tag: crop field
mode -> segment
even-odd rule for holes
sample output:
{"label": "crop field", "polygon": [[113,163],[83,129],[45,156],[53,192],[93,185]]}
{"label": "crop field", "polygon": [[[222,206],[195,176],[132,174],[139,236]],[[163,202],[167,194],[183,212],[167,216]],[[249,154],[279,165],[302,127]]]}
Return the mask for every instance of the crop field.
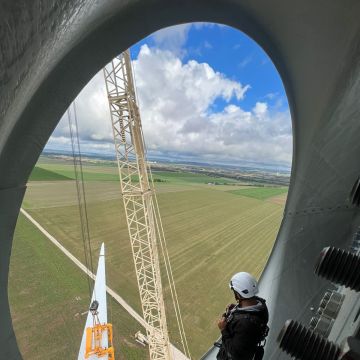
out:
{"label": "crop field", "polygon": [[55,180],[53,181],[64,180],[71,180],[71,178],[49,170],[47,170],[41,167],[35,166],[32,172],[30,177],[30,181],[50,181]]}
{"label": "crop field", "polygon": [[277,196],[282,194],[287,193],[288,189],[287,187],[254,187],[250,188],[233,190],[228,191],[233,194],[238,195],[249,197],[261,200],[265,200],[269,198]]}
{"label": "crop field", "polygon": [[165,181],[180,183],[185,182],[183,183],[202,184],[214,183],[221,184],[227,183],[230,184],[236,184],[237,182],[236,180],[222,177],[217,177],[204,175],[195,173],[183,172],[175,172],[153,171],[153,177],[161,179]]}
{"label": "crop field", "polygon": [[[113,167],[105,167],[92,165],[84,167],[83,176],[85,181],[119,181],[119,177],[117,168]],[[46,163],[39,166],[35,167],[31,175],[30,180],[31,181],[33,180],[39,170],[55,173],[59,176],[64,177],[68,179],[75,179],[74,167],[70,162],[66,164],[58,164],[56,161],[54,164],[50,164]],[[44,177],[43,180],[47,180]],[[38,177],[35,178],[38,180]]]}
{"label": "crop field", "polygon": [[[173,172],[154,172],[154,177],[165,181],[156,183],[158,199],[185,327],[193,358],[199,358],[220,335],[215,323],[226,304],[233,300],[227,281],[235,271],[249,271],[259,278],[271,250],[282,218],[286,188],[254,188],[237,183],[233,180],[208,177],[200,174]],[[141,310],[124,212],[117,175],[117,168],[109,166],[86,165],[84,169],[86,196],[94,263],[98,262],[97,256],[101,243],[105,242],[107,249],[107,271],[108,285],[116,291],[140,313]],[[84,252],[80,233],[79,214],[74,181],[51,181],[43,180],[31,181],[22,206],[73,254],[84,262]],[[167,284],[164,276],[165,297],[171,341],[180,347]],[[44,169],[73,179],[73,171],[70,164],[47,161],[37,165]],[[22,248],[17,242],[26,238],[25,220],[20,218],[14,247]],[[14,314],[25,312],[26,304],[18,309],[12,302]],[[115,325],[115,332],[128,343],[127,339]],[[219,183],[227,183],[232,185],[214,185],[215,179]],[[241,193],[252,190],[252,195]],[[64,262],[63,267],[74,267]],[[81,273],[73,279],[83,278]],[[17,273],[17,267],[13,266],[13,272]],[[277,198],[275,202],[271,201],[272,197]],[[63,359],[59,356],[51,359]]]}
{"label": "crop field", "polygon": [[[171,171],[153,171],[153,177],[155,182],[169,182],[179,184],[238,184],[236,180],[227,178],[210,176],[194,173]],[[45,175],[42,179],[47,180],[46,173],[53,174],[53,177],[48,179],[51,180],[57,176],[59,180],[66,179],[75,179],[75,175],[73,166],[70,162],[66,163],[56,161],[55,163],[48,162],[42,163],[34,168],[29,181],[37,180],[41,178],[41,172]],[[119,181],[118,169],[114,166],[109,166],[89,165],[89,164],[83,168],[84,181]]]}
{"label": "crop field", "polygon": [[[24,360],[63,359],[76,359],[78,353],[86,317],[84,313],[89,305],[88,285],[86,275],[81,271],[28,221],[24,216],[20,214],[15,234],[10,267],[9,288],[9,296],[15,331],[20,349]],[[132,359],[146,358],[146,350],[135,342],[133,335],[139,330],[144,331],[127,312],[110,298],[108,298],[109,318],[120,331],[114,339],[114,345],[117,353],[121,358]]]}

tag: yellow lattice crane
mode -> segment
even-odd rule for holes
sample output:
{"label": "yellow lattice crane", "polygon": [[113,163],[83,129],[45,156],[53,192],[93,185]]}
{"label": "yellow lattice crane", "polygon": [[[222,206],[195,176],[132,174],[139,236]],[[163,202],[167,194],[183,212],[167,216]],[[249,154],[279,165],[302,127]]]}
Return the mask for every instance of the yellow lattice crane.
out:
{"label": "yellow lattice crane", "polygon": [[170,346],[168,334],[159,263],[158,248],[159,243],[164,256],[164,262],[174,303],[175,314],[177,319],[182,343],[186,356],[190,357],[175,287],[165,241],[161,220],[150,169],[146,160],[146,154],[139,109],[137,103],[132,67],[129,49],[115,58],[109,65],[104,68],[104,74],[111,116],[115,147],[119,171],[121,188],[134,261],[144,320],[147,324],[147,335],[151,360],[172,359],[173,355]]}

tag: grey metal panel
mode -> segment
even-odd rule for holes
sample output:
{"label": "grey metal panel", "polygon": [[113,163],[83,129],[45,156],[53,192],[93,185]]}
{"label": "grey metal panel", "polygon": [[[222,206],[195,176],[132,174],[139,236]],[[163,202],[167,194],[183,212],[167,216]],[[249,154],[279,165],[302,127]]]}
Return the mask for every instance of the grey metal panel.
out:
{"label": "grey metal panel", "polygon": [[20,359],[21,357],[18,351],[17,344],[13,329],[7,292],[9,268],[13,235],[19,211],[25,191],[25,187],[17,187],[19,188],[4,189],[0,191],[0,265],[0,307],[1,311],[0,324],[0,336],[1,358],[12,360]]}
{"label": "grey metal panel", "polygon": [[[115,55],[150,33],[162,27],[188,21],[210,21],[228,24],[245,32],[261,45],[273,60],[283,80],[289,100],[293,122],[294,140],[293,166],[290,190],[283,221],[275,247],[261,280],[261,292],[269,301],[272,328],[266,353],[266,359],[283,358],[276,349],[275,338],[285,319],[289,317],[306,322],[310,315],[308,307],[319,299],[327,283],[312,276],[312,267],[318,251],[326,244],[345,246],[358,222],[358,211],[348,205],[348,195],[353,183],[360,172],[360,151],[358,138],[360,123],[360,67],[360,24],[358,20],[360,2],[356,0],[311,1],[265,0],[126,0],[121,0],[9,1],[0,0],[0,189],[23,186],[53,129],[71,101],[96,72]],[[9,200],[9,214],[0,211],[0,221],[12,229],[16,224],[11,221],[19,206],[19,199]],[[1,237],[1,249],[8,247],[13,234],[10,230],[5,237]],[[9,336],[4,327],[0,327],[0,344],[5,343]],[[1,282],[0,299],[7,296],[7,283]],[[18,359],[15,343],[6,349]],[[6,308],[2,313],[2,318],[10,316]],[[110,38],[119,39],[116,44]]]}

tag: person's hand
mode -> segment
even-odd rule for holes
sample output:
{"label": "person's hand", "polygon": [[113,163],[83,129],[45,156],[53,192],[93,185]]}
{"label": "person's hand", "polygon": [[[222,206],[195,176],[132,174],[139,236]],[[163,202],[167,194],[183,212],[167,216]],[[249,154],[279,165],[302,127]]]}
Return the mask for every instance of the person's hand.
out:
{"label": "person's hand", "polygon": [[220,330],[221,331],[225,329],[227,322],[226,324],[226,319],[225,317],[221,317],[218,321],[217,326],[218,324],[218,327]]}
{"label": "person's hand", "polygon": [[230,312],[236,305],[237,304],[235,304],[231,303],[233,304],[228,304],[226,308],[226,313]]}

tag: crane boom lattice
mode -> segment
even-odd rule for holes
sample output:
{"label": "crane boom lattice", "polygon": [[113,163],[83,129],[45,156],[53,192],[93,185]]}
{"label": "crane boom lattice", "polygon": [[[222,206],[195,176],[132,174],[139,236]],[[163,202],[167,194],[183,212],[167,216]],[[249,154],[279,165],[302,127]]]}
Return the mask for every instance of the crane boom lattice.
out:
{"label": "crane boom lattice", "polygon": [[148,325],[146,330],[149,343],[150,355],[150,360],[165,359],[170,359],[171,355],[167,327],[160,272],[157,244],[156,215],[154,211],[153,194],[153,184],[149,179],[139,110],[137,104],[129,50],[128,50],[118,56],[104,69],[104,73],[110,109],[115,146],[119,170],[121,188],[127,221],[141,302],[144,319]]}

